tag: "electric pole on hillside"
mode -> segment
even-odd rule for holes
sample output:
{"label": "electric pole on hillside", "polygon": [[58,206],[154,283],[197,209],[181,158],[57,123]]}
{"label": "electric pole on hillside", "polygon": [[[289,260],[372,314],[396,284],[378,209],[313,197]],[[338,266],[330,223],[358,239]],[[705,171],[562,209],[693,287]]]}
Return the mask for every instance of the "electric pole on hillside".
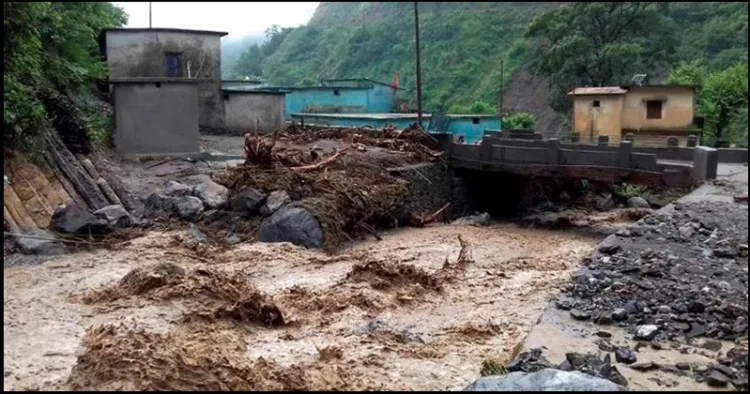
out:
{"label": "electric pole on hillside", "polygon": [[418,123],[421,128],[422,125],[422,102],[421,79],[421,71],[420,50],[419,27],[418,6],[418,2],[414,2],[415,33],[415,42],[416,64],[416,74],[417,96],[417,107]]}
{"label": "electric pole on hillside", "polygon": [[149,2],[149,27],[151,30],[152,26],[152,2]]}

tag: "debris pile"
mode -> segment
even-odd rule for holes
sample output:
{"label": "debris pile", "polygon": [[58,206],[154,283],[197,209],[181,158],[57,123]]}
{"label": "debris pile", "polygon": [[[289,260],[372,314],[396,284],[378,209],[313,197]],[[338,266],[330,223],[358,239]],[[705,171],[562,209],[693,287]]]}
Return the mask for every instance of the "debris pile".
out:
{"label": "debris pile", "polygon": [[[359,233],[367,233],[379,238],[376,228],[411,222],[408,214],[405,218],[402,208],[408,198],[407,181],[387,171],[386,166],[395,160],[401,164],[406,164],[438,160],[441,155],[437,141],[420,128],[412,128],[402,131],[387,129],[379,132],[336,128],[318,130],[294,125],[268,135],[245,135],[245,164],[216,176],[217,182],[226,186],[234,197],[245,195],[250,187],[253,196],[269,193],[268,201],[274,193],[285,193],[289,199],[274,209],[288,204],[286,210],[279,210],[266,220],[261,228],[260,239],[269,242],[290,242],[308,247],[322,247],[330,251]],[[345,141],[346,145],[323,156],[314,148],[305,147],[304,143],[324,139]],[[419,214],[413,224],[423,225],[450,211],[448,203],[444,209],[431,215]],[[241,200],[232,206],[240,207],[246,212],[254,209],[260,199],[254,197],[244,205]],[[289,216],[304,217],[309,226],[298,229],[287,224],[301,221],[288,219]],[[368,146],[386,151],[368,154]],[[274,212],[265,212],[260,208],[261,215],[268,216]]]}

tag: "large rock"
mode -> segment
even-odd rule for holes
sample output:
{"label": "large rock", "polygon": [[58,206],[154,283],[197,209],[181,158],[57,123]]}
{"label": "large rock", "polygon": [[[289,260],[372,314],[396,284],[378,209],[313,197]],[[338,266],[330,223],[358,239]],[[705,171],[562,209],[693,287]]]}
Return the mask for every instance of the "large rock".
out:
{"label": "large rock", "polygon": [[204,211],[204,204],[199,198],[191,196],[182,196],[174,199],[174,203],[175,209],[180,218],[190,221],[194,221],[198,219]]}
{"label": "large rock", "polygon": [[270,193],[267,198],[264,205],[261,207],[260,212],[263,216],[268,216],[272,214],[282,207],[286,205],[292,200],[286,191],[280,190],[282,191],[275,191]]}
{"label": "large rock", "polygon": [[193,191],[193,195],[201,200],[207,208],[212,209],[220,208],[226,204],[228,200],[229,192],[227,188],[214,182],[209,180],[196,186]]}
{"label": "large rock", "polygon": [[555,369],[544,369],[533,373],[514,372],[501,376],[490,376],[479,379],[464,389],[464,391],[625,391],[624,387],[609,381],[576,371],[563,371]]}
{"label": "large rock", "polygon": [[68,206],[62,205],[57,207],[52,216],[50,224],[51,229],[58,232],[70,234],[99,234],[111,231],[112,227],[108,224],[107,220],[96,216],[89,212],[75,205]]}
{"label": "large rock", "polygon": [[266,195],[251,187],[246,187],[235,195],[231,200],[231,204],[232,210],[246,217],[252,216],[258,213],[266,200]]}
{"label": "large rock", "polygon": [[16,243],[23,254],[43,255],[56,255],[63,254],[65,250],[64,246],[59,242],[58,242],[55,234],[43,229],[34,229],[23,235],[29,236],[35,238],[23,237],[16,237]]}
{"label": "large rock", "polygon": [[144,199],[143,200],[144,204],[149,210],[159,212],[171,212],[174,208],[174,203],[171,197],[165,195],[159,192],[154,192]]}
{"label": "large rock", "polygon": [[473,225],[484,226],[489,225],[491,219],[489,214],[485,212],[480,214],[467,216],[455,220],[450,224],[455,225]]}
{"label": "large rock", "polygon": [[323,244],[323,234],[321,226],[313,214],[305,209],[289,205],[281,208],[263,222],[259,231],[259,240],[262,242],[290,242],[295,245],[302,246],[309,248],[321,248]]}
{"label": "large rock", "polygon": [[192,194],[193,190],[192,188],[184,184],[174,181],[168,181],[164,189],[164,193],[166,196],[173,197],[187,196]]}
{"label": "large rock", "polygon": [[628,207],[633,208],[650,208],[650,205],[648,201],[641,197],[636,196],[628,199],[627,203]]}
{"label": "large rock", "polygon": [[93,213],[95,215],[106,220],[109,225],[117,227],[124,227],[131,226],[134,222],[131,216],[123,206],[115,204],[117,205],[111,205],[98,210]]}

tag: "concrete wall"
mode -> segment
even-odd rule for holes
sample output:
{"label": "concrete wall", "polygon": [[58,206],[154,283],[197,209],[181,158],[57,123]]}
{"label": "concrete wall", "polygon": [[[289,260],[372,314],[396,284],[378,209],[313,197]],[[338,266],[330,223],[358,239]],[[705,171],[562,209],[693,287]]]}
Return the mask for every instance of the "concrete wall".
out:
{"label": "concrete wall", "polygon": [[197,84],[186,82],[150,82],[148,83],[118,83],[113,85],[116,126],[114,137],[115,147],[118,152],[124,154],[194,154],[199,152],[199,127],[198,123],[199,97]]}
{"label": "concrete wall", "polygon": [[[629,87],[625,97],[622,115],[622,128],[632,130],[661,130],[690,128],[693,122],[694,114],[694,90],[686,87]],[[647,119],[647,100],[664,100],[662,106],[662,119]]]}
{"label": "concrete wall", "polygon": [[339,88],[318,87],[314,88],[294,89],[294,91],[287,93],[286,106],[286,111],[288,119],[294,113],[363,113],[367,112],[368,104],[368,89],[362,88]]}
{"label": "concrete wall", "polygon": [[[573,114],[573,125],[574,131],[580,133],[582,139],[587,140],[593,140],[597,135],[619,136],[621,132],[621,122],[623,106],[623,95],[583,95],[574,97]],[[594,101],[599,101],[599,107],[594,107]]]}
{"label": "concrete wall", "polygon": [[472,144],[481,140],[485,130],[496,130],[501,128],[501,123],[500,118],[495,116],[491,117],[474,117],[464,116],[458,117],[450,115],[446,115],[449,119],[448,124],[448,132],[455,136],[458,135],[463,135],[466,143]]}
{"label": "concrete wall", "polygon": [[394,112],[397,106],[396,91],[394,88],[380,84],[373,84],[371,89],[368,92],[368,107],[367,112],[374,113],[387,113]]}
{"label": "concrete wall", "polygon": [[396,106],[396,90],[390,87],[372,83],[365,87],[341,86],[334,86],[303,88],[296,88],[287,94],[287,102],[286,106],[287,118],[290,118],[292,113],[378,113],[393,112]]}
{"label": "concrete wall", "polygon": [[[191,62],[190,68],[192,76],[198,75],[199,80],[198,91],[200,101],[199,112],[199,122],[200,126],[219,128],[223,126],[224,112],[221,94],[220,53],[221,47],[220,34],[209,33],[135,29],[131,31],[127,30],[114,30],[105,32],[105,44],[107,61],[111,79],[135,77],[168,77],[166,53],[182,53],[182,77],[188,77],[187,62]],[[205,59],[201,68],[200,64],[201,58]]]}
{"label": "concrete wall", "polygon": [[233,134],[241,135],[245,132],[250,132],[269,133],[282,128],[285,120],[285,94],[246,92],[224,92],[225,128]]}

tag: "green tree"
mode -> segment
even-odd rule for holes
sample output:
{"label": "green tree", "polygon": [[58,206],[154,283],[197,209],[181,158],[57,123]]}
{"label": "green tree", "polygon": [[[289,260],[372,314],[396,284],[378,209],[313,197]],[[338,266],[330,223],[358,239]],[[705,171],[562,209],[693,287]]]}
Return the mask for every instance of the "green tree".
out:
{"label": "green tree", "polygon": [[[93,118],[85,109],[76,107],[85,100],[74,101],[71,96],[88,94],[93,82],[106,77],[107,69],[100,57],[97,37],[103,28],[123,26],[127,19],[125,13],[119,8],[109,3],[57,2],[7,2],[3,4],[4,16],[4,119],[3,132],[4,142],[9,146],[31,144],[39,131],[55,123],[65,122],[72,116],[85,122]],[[61,100],[68,104],[60,107]]]}
{"label": "green tree", "polygon": [[748,64],[740,64],[707,76],[700,94],[699,108],[705,117],[706,127],[717,141],[726,140],[735,140],[738,135],[727,135],[728,127],[738,116],[742,116],[741,110],[747,111],[748,103]]}
{"label": "green tree", "polygon": [[657,5],[647,2],[595,2],[591,3],[577,3],[537,15],[529,26],[525,36],[535,39],[538,44],[531,53],[531,70],[550,79],[556,99],[551,103],[555,109],[563,111],[569,109],[570,101],[565,96],[570,89],[576,86],[602,86],[620,83],[634,74],[657,66],[661,59],[667,59],[674,51],[674,42],[665,26],[669,24],[658,11]]}

